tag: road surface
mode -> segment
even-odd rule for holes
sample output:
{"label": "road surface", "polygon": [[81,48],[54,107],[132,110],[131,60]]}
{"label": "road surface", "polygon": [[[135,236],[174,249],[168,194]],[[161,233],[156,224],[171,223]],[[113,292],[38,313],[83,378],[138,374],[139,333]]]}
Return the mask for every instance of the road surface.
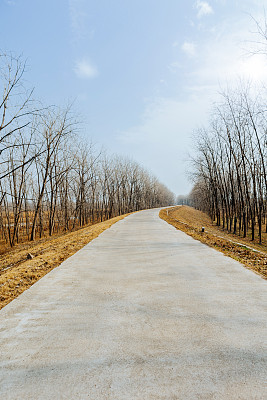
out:
{"label": "road surface", "polygon": [[246,399],[267,399],[266,376],[266,281],[233,260],[180,232],[158,217],[158,210],[146,210],[132,215],[117,223],[34,285],[0,312],[0,399],[10,400],[51,399],[129,400]]}

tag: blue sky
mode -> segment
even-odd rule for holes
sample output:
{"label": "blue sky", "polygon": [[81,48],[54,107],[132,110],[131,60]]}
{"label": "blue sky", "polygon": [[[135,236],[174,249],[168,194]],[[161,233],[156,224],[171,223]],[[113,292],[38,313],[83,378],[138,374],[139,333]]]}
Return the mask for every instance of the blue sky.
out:
{"label": "blue sky", "polygon": [[238,77],[267,82],[266,58],[260,55],[248,57],[244,49],[253,38],[253,23],[249,14],[261,20],[266,0],[119,0],[0,0],[0,50],[22,54],[27,60],[27,79],[30,86],[35,86],[35,96],[47,104],[55,104],[63,106],[73,99],[82,124],[81,129],[86,137],[109,151],[133,158],[147,168],[177,194],[187,194],[192,186],[185,175],[188,168],[187,158],[192,146],[192,131],[207,121],[211,105],[218,97],[218,90],[236,81]]}

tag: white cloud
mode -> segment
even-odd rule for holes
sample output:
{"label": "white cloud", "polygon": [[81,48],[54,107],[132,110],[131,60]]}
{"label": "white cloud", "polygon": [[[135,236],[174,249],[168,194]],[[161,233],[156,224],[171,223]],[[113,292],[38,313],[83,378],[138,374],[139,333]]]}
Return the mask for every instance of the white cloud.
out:
{"label": "white cloud", "polygon": [[206,15],[213,14],[214,12],[212,8],[209,4],[209,3],[205,1],[197,0],[195,4],[195,7],[198,11],[198,15],[197,13],[198,18],[201,18]]}
{"label": "white cloud", "polygon": [[86,79],[90,79],[94,78],[98,75],[98,71],[96,67],[93,65],[87,60],[79,60],[81,61],[77,61],[75,66],[74,71],[77,77],[79,78]]}
{"label": "white cloud", "polygon": [[196,56],[196,47],[194,43],[192,42],[184,42],[181,48],[182,48],[183,51],[187,56],[192,57]]}

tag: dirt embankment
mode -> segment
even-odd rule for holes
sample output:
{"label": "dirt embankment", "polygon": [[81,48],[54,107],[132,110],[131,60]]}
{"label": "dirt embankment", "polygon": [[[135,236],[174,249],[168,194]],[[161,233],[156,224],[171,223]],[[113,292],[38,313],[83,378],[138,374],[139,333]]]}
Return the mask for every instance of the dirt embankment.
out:
{"label": "dirt embankment", "polygon": [[[242,263],[248,268],[253,270],[267,280],[267,248],[265,235],[263,239],[263,244],[259,245],[251,241],[232,234],[230,234],[213,224],[209,217],[204,213],[187,206],[178,206],[172,208],[161,210],[159,214],[161,218],[178,229],[198,240],[216,249]],[[203,226],[205,231],[201,232]]]}
{"label": "dirt embankment", "polygon": [[[61,264],[63,261],[75,253],[113,224],[130,214],[126,214],[76,231],[55,237],[50,237],[31,243],[22,244],[17,246],[10,251],[0,256],[0,309],[22,293],[38,280],[50,271]],[[29,254],[34,257],[28,260]]]}

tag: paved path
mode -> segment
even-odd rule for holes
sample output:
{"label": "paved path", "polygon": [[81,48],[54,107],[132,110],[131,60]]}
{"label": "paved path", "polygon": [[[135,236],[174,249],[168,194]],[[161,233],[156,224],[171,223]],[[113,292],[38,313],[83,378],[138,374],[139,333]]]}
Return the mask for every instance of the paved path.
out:
{"label": "paved path", "polygon": [[114,225],[100,236],[43,278],[0,312],[0,399],[38,400],[78,399],[105,400],[210,399],[266,399],[266,353],[263,348],[266,337],[266,282],[234,261],[187,236],[158,218],[158,210],[148,210],[130,216]]}

